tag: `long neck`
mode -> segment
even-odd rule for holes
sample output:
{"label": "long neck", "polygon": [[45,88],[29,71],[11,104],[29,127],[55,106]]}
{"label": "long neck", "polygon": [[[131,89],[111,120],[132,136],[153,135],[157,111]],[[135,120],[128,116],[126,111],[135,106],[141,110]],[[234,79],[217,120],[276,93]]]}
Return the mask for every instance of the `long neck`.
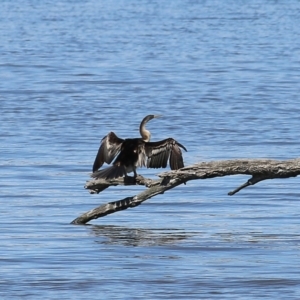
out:
{"label": "long neck", "polygon": [[143,120],[141,124],[140,125],[140,133],[142,137],[143,141],[148,142],[150,141],[151,134],[150,133],[148,130],[146,130],[145,126],[147,122],[148,121]]}

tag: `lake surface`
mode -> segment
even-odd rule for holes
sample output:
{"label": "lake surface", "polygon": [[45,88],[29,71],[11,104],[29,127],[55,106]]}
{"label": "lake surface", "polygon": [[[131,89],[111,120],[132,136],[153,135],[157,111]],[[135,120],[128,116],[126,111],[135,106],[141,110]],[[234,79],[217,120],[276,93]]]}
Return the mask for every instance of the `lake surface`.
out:
{"label": "lake surface", "polygon": [[[102,137],[112,130],[120,137],[137,137],[140,120],[147,114],[162,114],[163,118],[151,121],[148,125],[153,141],[172,136],[189,149],[184,155],[185,165],[203,161],[242,158],[265,158],[285,160],[299,157],[300,73],[300,1],[142,1],[75,1],[1,1],[0,20],[0,167],[0,229],[0,299],[300,299],[300,241],[299,178],[265,181],[243,190],[231,197],[226,194],[248,180],[247,175],[193,181],[146,201],[143,205],[95,220],[86,226],[69,225],[71,221],[82,213],[101,204],[137,194],[143,187],[112,187],[98,195],[91,195],[84,188]],[[140,174],[153,179],[161,170],[141,169]]]}

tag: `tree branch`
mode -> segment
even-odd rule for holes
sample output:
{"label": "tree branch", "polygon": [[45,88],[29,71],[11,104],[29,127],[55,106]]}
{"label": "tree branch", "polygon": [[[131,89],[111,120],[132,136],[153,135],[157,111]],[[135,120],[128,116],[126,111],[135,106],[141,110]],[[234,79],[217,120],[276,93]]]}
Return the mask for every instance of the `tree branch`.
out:
{"label": "tree branch", "polygon": [[227,194],[231,196],[250,185],[253,185],[263,180],[278,178],[284,178],[295,177],[300,174],[300,159],[297,159],[282,161],[266,159],[242,159],[218,161],[204,162],[189,166],[176,171],[170,171],[159,174],[160,179],[153,180],[138,176],[136,180],[132,177],[120,178],[108,181],[101,179],[92,179],[86,183],[85,188],[90,190],[91,193],[99,193],[110,186],[121,185],[145,185],[148,189],[134,196],[102,205],[89,211],[72,221],[72,224],[84,224],[93,219],[99,218],[115,212],[140,205],[144,201],[175,187],[190,180],[203,179],[226,176],[233,175],[253,175],[248,181]]}

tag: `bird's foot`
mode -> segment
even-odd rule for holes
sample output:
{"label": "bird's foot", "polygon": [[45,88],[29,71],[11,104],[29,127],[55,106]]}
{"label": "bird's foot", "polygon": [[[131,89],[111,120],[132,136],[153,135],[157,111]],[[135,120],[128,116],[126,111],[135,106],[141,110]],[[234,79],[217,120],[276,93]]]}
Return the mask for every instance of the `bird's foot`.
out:
{"label": "bird's foot", "polygon": [[136,178],[134,176],[130,176],[126,175],[124,177],[124,183],[129,185],[131,184],[135,184],[136,182]]}

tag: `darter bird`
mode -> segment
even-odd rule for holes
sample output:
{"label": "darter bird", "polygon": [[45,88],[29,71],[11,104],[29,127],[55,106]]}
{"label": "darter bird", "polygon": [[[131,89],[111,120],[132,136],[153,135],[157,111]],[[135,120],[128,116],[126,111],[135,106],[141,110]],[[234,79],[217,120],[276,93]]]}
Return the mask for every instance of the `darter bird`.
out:
{"label": "darter bird", "polygon": [[[109,132],[102,140],[93,165],[93,172],[91,176],[95,178],[112,179],[125,176],[126,178],[128,173],[133,172],[135,179],[137,176],[136,167],[159,168],[166,168],[169,159],[169,165],[172,170],[176,170],[184,167],[181,148],[187,151],[184,146],[172,138],[168,138],[157,142],[150,142],[151,133],[145,128],[146,123],[155,118],[161,117],[158,115],[147,115],[142,121],[139,128],[141,136],[141,138],[120,139],[114,132]],[[104,169],[98,170],[104,163],[111,164],[113,160],[112,165]]]}

